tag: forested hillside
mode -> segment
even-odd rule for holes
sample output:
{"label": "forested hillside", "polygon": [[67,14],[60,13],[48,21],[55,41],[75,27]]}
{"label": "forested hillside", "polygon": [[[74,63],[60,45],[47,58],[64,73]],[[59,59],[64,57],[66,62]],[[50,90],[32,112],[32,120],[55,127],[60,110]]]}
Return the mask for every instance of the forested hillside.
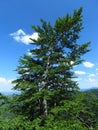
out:
{"label": "forested hillside", "polygon": [[94,94],[95,94],[98,99],[98,88],[93,88],[88,90],[85,92],[90,93],[90,92]]}
{"label": "forested hillside", "polygon": [[32,50],[30,51],[30,55],[24,55],[20,58],[18,66],[16,70],[19,75],[17,79],[13,81],[14,90],[19,91],[19,94],[15,94],[11,96],[5,96],[1,94],[0,97],[0,130],[90,130],[90,129],[94,130],[98,130],[98,98],[93,93],[85,92],[80,92],[78,82],[75,80],[76,76],[74,72],[73,67],[82,63],[83,61],[82,56],[88,52],[89,52],[89,48],[90,42],[84,43],[79,44],[78,42],[80,37],[80,33],[83,29],[82,22],[82,8],[74,11],[72,15],[67,14],[66,16],[58,18],[52,26],[50,22],[46,22],[45,20],[41,19],[41,25],[33,26],[34,31],[38,33],[38,40],[30,39],[33,41],[32,46]]}

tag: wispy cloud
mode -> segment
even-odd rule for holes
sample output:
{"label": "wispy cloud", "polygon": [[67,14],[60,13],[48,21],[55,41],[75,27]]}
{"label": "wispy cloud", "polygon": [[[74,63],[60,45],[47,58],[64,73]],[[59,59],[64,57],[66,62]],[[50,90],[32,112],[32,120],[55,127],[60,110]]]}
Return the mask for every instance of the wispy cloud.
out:
{"label": "wispy cloud", "polygon": [[87,73],[83,71],[78,71],[80,70],[76,71],[75,70],[75,74],[81,75],[85,75]]}
{"label": "wispy cloud", "polygon": [[88,79],[89,82],[95,82],[96,80],[96,74],[89,74]]}
{"label": "wispy cloud", "polygon": [[39,33],[35,32],[34,33],[30,35],[31,34],[27,34],[21,29],[17,30],[17,31],[10,34],[11,37],[18,42],[19,42],[23,43],[27,45],[31,43],[32,42],[34,42],[29,39],[31,38],[37,40],[38,38],[38,34]]}
{"label": "wispy cloud", "polygon": [[87,62],[83,62],[83,65],[88,68],[91,68],[95,65],[93,63],[89,62],[85,61]]}
{"label": "wispy cloud", "polygon": [[98,73],[95,74],[98,76]]}
{"label": "wispy cloud", "polygon": [[89,74],[89,77],[96,77],[96,75],[94,74]]}
{"label": "wispy cloud", "polygon": [[95,82],[96,80],[95,79],[90,77],[88,80],[90,82]]}
{"label": "wispy cloud", "polygon": [[96,71],[98,71],[98,68],[96,68]]}
{"label": "wispy cloud", "polygon": [[82,78],[76,78],[76,79],[74,80],[78,82],[82,80]]}

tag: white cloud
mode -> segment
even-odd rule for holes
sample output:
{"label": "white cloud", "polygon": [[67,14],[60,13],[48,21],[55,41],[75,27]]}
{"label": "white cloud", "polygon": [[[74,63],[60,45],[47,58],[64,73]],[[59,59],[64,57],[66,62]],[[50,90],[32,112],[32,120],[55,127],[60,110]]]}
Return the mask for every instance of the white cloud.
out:
{"label": "white cloud", "polygon": [[89,74],[89,77],[95,77],[97,75],[93,74]]}
{"label": "white cloud", "polygon": [[94,74],[89,74],[88,78],[89,76],[88,81],[91,82],[95,82],[96,80],[96,75]]}
{"label": "white cloud", "polygon": [[98,68],[96,68],[96,71],[98,71]]}
{"label": "white cloud", "polygon": [[94,78],[90,77],[88,79],[89,82],[95,82],[96,80]]}
{"label": "white cloud", "polygon": [[6,81],[6,79],[2,77],[0,77],[0,83],[5,83]]}
{"label": "white cloud", "polygon": [[79,83],[79,87],[82,89],[90,89],[94,87],[98,88],[98,80],[94,77],[89,77],[85,78],[81,78],[83,79],[78,81]]}
{"label": "white cloud", "polygon": [[13,80],[9,80],[3,77],[0,77],[0,92],[11,92],[12,90],[11,91],[12,87],[11,81]]}
{"label": "white cloud", "polygon": [[77,82],[82,80],[82,78],[76,78],[75,81],[77,81]]}
{"label": "white cloud", "polygon": [[82,76],[82,80],[78,80],[80,88],[83,89],[89,89],[94,87],[98,88],[98,77],[97,73],[85,73],[88,75],[85,76],[79,75],[80,79]]}
{"label": "white cloud", "polygon": [[75,71],[75,74],[81,75],[85,75],[87,73],[83,71]]}
{"label": "white cloud", "polygon": [[91,68],[95,65],[93,63],[89,62],[83,62],[83,65],[88,68]]}
{"label": "white cloud", "polygon": [[9,34],[12,36],[17,36],[22,35],[23,36],[24,35],[25,37],[26,33],[21,29],[17,30],[16,32]]}
{"label": "white cloud", "polygon": [[27,45],[32,42],[30,39],[31,38],[37,40],[38,38],[38,34],[39,33],[35,32],[34,33],[30,35],[25,33],[22,29],[19,29],[19,30],[15,32],[10,34],[11,37],[14,37],[12,38],[18,42],[21,42]]}

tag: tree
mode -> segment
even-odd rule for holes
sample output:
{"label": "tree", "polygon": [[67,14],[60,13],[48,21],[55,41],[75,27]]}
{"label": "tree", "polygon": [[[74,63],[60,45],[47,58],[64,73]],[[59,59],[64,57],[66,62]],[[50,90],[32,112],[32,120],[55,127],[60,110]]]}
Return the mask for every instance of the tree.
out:
{"label": "tree", "polygon": [[[54,25],[52,25],[48,22],[41,20],[42,25],[40,26],[32,26],[32,27],[38,34],[38,38],[37,40],[31,39],[33,41],[32,46],[31,54],[30,56],[26,55],[20,58],[20,64],[17,69],[17,71],[20,76],[19,78],[13,81],[13,83],[15,83],[14,89],[19,91],[21,92],[14,100],[15,104],[12,105],[13,108],[15,108],[14,112],[21,114],[28,117],[31,120],[33,120],[40,116],[45,117],[52,112],[50,110],[61,105],[61,101],[73,99],[75,94],[79,89],[78,84],[73,78],[75,78],[75,73],[74,75],[73,68],[74,66],[79,64],[83,61],[81,57],[83,55],[89,51],[88,47],[90,43],[90,42],[85,43],[83,44],[79,44],[77,43],[79,38],[80,38],[79,34],[83,28],[82,25],[82,8],[79,9],[74,11],[73,15],[72,16],[68,14],[64,17],[60,18],[60,17],[55,21]],[[19,107],[16,107],[16,103],[17,105]],[[41,125],[45,124],[43,122]]]}

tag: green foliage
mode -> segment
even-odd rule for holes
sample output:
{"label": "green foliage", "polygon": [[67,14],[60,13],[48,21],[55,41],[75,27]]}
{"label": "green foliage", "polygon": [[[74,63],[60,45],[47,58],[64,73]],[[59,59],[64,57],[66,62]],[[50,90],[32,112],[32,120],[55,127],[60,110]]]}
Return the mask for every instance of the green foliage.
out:
{"label": "green foliage", "polygon": [[[73,130],[90,130],[91,127],[93,130],[97,130],[98,126],[97,121],[98,123],[97,117],[98,119],[98,115],[96,115],[96,113],[98,109],[98,98],[94,95],[90,93],[79,93],[78,91],[78,95],[71,100],[63,100],[61,101],[59,106],[55,106],[55,107],[51,109],[50,113],[46,116],[41,116],[37,117],[33,120],[31,121],[25,116],[13,113],[12,115],[6,116],[1,115],[3,116],[0,119],[0,130],[47,130],[57,130],[55,129],[61,130]],[[13,101],[11,96],[12,103],[14,104],[14,99]],[[14,106],[17,109],[17,105],[16,103],[16,107]],[[9,103],[9,105],[13,105],[11,104]],[[11,107],[9,108],[11,109]],[[9,111],[11,112],[11,110]]]}

